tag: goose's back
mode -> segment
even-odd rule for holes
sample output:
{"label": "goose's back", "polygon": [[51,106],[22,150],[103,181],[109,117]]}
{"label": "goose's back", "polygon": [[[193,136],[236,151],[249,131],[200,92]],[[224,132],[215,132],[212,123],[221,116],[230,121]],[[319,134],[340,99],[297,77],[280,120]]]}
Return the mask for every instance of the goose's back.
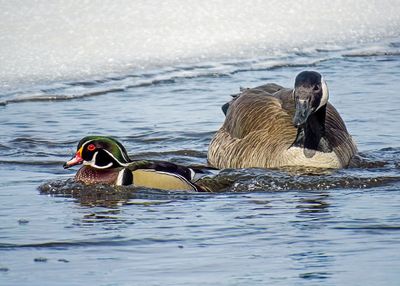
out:
{"label": "goose's back", "polygon": [[288,149],[295,140],[297,132],[291,122],[291,116],[289,112],[282,107],[282,102],[279,98],[268,92],[269,86],[265,89],[261,87],[247,90],[231,101],[224,124],[214,137],[210,144],[208,158],[211,165],[221,168],[232,167],[273,167],[277,162],[281,161],[283,152]]}

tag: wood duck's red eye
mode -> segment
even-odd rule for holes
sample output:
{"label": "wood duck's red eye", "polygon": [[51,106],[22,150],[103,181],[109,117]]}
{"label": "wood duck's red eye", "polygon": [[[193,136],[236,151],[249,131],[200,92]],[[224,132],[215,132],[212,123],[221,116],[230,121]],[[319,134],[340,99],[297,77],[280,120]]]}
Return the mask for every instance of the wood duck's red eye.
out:
{"label": "wood duck's red eye", "polygon": [[96,148],[94,144],[90,144],[89,146],[88,144],[87,150],[90,151],[94,151]]}

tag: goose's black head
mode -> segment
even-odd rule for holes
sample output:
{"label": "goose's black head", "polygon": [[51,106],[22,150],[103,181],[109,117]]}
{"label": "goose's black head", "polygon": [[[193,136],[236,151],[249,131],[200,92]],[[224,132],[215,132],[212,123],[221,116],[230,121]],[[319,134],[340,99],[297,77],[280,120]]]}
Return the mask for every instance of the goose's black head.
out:
{"label": "goose's black head", "polygon": [[128,156],[126,150],[121,143],[114,139],[110,137],[100,136],[89,136],[84,138],[78,143],[77,150],[73,158],[64,164],[64,168],[68,168],[74,166],[74,165],[85,164],[97,169],[107,169],[121,167],[125,167],[130,161]]}
{"label": "goose's black head", "polygon": [[322,107],[326,105],[328,101],[329,95],[328,89],[326,84],[322,76],[318,72],[312,71],[303,71],[297,75],[293,92],[295,104],[295,114],[293,120],[293,124],[297,127],[303,126],[307,121],[310,115],[314,113]]}

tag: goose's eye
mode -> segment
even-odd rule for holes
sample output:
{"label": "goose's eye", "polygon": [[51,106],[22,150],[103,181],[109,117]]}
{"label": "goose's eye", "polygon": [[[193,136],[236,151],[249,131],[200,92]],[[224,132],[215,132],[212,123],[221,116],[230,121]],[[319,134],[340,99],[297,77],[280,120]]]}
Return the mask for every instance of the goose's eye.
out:
{"label": "goose's eye", "polygon": [[90,151],[94,151],[96,148],[94,144],[90,144],[89,146],[88,144],[87,150]]}
{"label": "goose's eye", "polygon": [[315,85],[313,89],[314,90],[316,91],[320,89],[320,86],[319,85]]}

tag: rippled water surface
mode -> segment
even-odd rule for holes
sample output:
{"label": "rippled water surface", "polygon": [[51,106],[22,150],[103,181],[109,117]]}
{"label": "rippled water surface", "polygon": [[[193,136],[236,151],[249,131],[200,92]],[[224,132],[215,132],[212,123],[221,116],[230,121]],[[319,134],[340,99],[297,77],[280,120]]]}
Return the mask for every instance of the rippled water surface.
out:
{"label": "rippled water surface", "polygon": [[[135,69],[99,76],[82,76],[78,79],[42,80],[29,85],[5,86],[0,92],[0,285],[398,285],[400,280],[400,95],[400,46],[398,37],[360,45],[322,48],[317,44],[312,48],[274,56],[239,58],[222,61],[205,60],[201,63],[184,63],[140,70]],[[63,170],[62,163],[71,157],[80,138],[90,134],[112,135],[122,141],[132,157],[165,160],[190,165],[206,165],[207,146],[212,136],[225,119],[219,107],[242,87],[251,87],[270,82],[292,87],[295,74],[306,69],[318,70],[324,75],[330,90],[330,100],[340,112],[359,147],[360,158],[352,168],[334,171],[322,170],[317,173],[304,170],[222,170],[211,179],[214,193],[188,193],[102,186],[86,187],[70,182],[76,170]]]}

